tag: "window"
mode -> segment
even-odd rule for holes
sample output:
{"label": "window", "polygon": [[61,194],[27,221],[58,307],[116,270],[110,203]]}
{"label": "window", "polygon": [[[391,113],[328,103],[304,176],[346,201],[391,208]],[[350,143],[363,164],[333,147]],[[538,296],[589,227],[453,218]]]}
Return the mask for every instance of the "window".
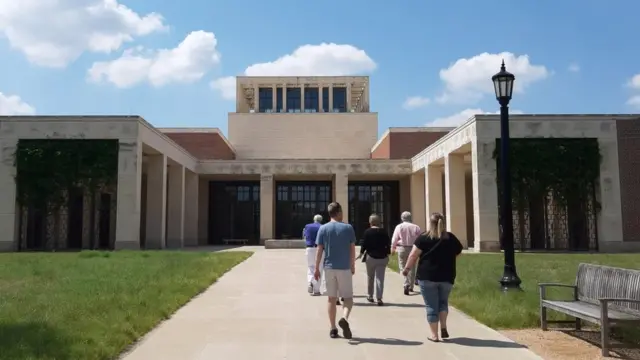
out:
{"label": "window", "polygon": [[287,104],[287,111],[290,112],[300,112],[301,110],[301,89],[299,88],[287,88],[286,94],[287,94],[286,102]]}
{"label": "window", "polygon": [[305,98],[304,102],[305,112],[319,112],[319,88],[305,88],[304,96]]}
{"label": "window", "polygon": [[332,112],[347,112],[347,94],[346,87],[333,87],[333,107]]}
{"label": "window", "polygon": [[329,88],[326,88],[326,87],[322,89],[323,108],[323,112],[329,112],[329,102],[330,104],[329,97]]}
{"label": "window", "polygon": [[276,89],[276,106],[277,112],[284,112],[283,101],[283,96],[285,89],[281,87]]}
{"label": "window", "polygon": [[259,112],[261,113],[268,112],[272,112],[273,108],[273,102],[272,104],[273,96],[273,89],[271,88],[259,88],[259,92],[258,90],[259,96]]}

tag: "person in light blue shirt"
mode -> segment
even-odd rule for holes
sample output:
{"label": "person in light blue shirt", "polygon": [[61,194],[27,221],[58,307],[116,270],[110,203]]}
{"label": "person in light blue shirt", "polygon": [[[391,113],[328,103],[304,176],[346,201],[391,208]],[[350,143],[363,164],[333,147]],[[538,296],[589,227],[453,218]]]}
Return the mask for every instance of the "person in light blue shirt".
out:
{"label": "person in light blue shirt", "polygon": [[331,327],[330,338],[338,338],[338,331],[336,325],[336,318],[338,294],[343,298],[343,317],[337,322],[343,332],[343,337],[351,340],[352,334],[348,320],[353,304],[353,286],[352,277],[355,272],[355,244],[356,240],[354,228],[349,224],[342,222],[343,214],[341,204],[334,202],[328,205],[328,211],[331,221],[321,226],[318,232],[316,240],[317,248],[316,263],[314,277],[317,281],[320,277],[320,267],[323,253],[324,280],[326,284],[326,291],[328,298],[328,314]]}

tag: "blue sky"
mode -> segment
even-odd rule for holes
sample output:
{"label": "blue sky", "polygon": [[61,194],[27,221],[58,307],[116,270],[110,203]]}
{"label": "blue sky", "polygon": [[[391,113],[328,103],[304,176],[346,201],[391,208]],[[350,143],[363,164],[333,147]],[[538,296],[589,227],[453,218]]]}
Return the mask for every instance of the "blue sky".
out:
{"label": "blue sky", "polygon": [[[38,0],[15,1],[0,1],[0,113],[73,114],[140,114],[154,125],[165,127],[219,127],[226,133],[227,113],[234,110],[235,103],[212,85],[225,77],[243,74],[252,64],[263,63],[247,72],[254,74],[279,74],[294,69],[296,75],[329,75],[366,74],[371,76],[371,110],[379,112],[379,132],[391,126],[453,125],[476,112],[495,112],[498,106],[491,94],[490,76],[499,70],[499,60],[504,57],[521,91],[513,96],[512,110],[528,113],[631,113],[640,110],[640,75],[640,47],[634,46],[640,2],[628,0],[502,1],[495,0],[401,1],[362,0],[309,2],[289,0],[257,1],[194,0],[190,1],[94,0],[60,0],[54,5]],[[189,39],[176,51],[157,51],[176,48],[185,38]],[[271,63],[293,52],[288,61]],[[311,45],[296,55],[295,50],[304,45]]]}

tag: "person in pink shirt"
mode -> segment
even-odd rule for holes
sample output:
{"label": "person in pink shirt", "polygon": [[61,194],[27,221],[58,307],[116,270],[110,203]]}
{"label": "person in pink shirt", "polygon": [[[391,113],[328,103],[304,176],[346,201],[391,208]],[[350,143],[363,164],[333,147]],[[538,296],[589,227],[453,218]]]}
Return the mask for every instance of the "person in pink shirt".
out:
{"label": "person in pink shirt", "polygon": [[[391,250],[392,254],[397,252],[398,256],[399,271],[402,271],[405,267],[414,244],[415,240],[421,235],[422,231],[420,227],[412,222],[412,216],[410,212],[406,211],[401,214],[402,223],[395,227],[391,241]],[[404,281],[404,294],[407,295],[414,291],[414,287],[416,274],[416,268],[414,265],[411,270],[405,275],[403,273]]]}

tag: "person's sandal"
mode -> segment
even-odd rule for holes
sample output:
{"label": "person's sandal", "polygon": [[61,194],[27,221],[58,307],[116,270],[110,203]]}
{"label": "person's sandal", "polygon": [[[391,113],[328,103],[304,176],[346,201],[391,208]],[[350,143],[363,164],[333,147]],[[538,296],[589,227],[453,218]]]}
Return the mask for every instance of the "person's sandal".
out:
{"label": "person's sandal", "polygon": [[350,339],[352,338],[352,334],[349,323],[348,322],[345,318],[341,318],[338,323],[343,332],[343,337],[346,339]]}
{"label": "person's sandal", "polygon": [[382,300],[380,299],[378,300],[377,301],[377,306],[383,306],[384,304]]}
{"label": "person's sandal", "polygon": [[427,339],[432,342],[439,342],[441,341],[437,338],[428,337]]}
{"label": "person's sandal", "polygon": [[374,303],[374,301],[373,297],[369,296],[368,295],[367,300],[369,303]]}
{"label": "person's sandal", "polygon": [[330,338],[337,338],[339,337],[338,332],[338,330],[336,329],[331,329],[330,332]]}
{"label": "person's sandal", "polygon": [[446,339],[449,338],[449,334],[446,328],[442,328],[441,331],[441,337],[442,339]]}

